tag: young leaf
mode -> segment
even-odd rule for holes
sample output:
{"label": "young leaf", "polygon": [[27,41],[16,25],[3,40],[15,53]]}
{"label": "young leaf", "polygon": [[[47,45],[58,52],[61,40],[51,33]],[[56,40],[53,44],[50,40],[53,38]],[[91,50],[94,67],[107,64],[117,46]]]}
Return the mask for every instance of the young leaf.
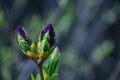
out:
{"label": "young leaf", "polygon": [[31,80],[35,80],[35,76],[34,78],[33,74],[31,74]]}
{"label": "young leaf", "polygon": [[58,73],[55,73],[51,76],[50,80],[54,80],[58,77]]}
{"label": "young leaf", "polygon": [[31,46],[31,50],[34,54],[35,53],[37,52],[37,48],[35,43],[33,42]]}
{"label": "young leaf", "polygon": [[49,44],[47,40],[42,40],[41,45],[41,51],[47,52],[49,49]]}
{"label": "young leaf", "polygon": [[46,74],[44,74],[44,80],[50,80],[50,76]]}
{"label": "young leaf", "polygon": [[46,74],[50,76],[50,73],[47,67],[44,65],[43,68],[44,74]]}
{"label": "young leaf", "polygon": [[41,80],[40,74],[38,73],[36,77],[36,80]]}
{"label": "young leaf", "polygon": [[50,76],[54,75],[52,74],[55,73],[58,67],[60,60],[60,55],[58,47],[56,47],[52,53],[49,58],[48,67],[50,74]]}

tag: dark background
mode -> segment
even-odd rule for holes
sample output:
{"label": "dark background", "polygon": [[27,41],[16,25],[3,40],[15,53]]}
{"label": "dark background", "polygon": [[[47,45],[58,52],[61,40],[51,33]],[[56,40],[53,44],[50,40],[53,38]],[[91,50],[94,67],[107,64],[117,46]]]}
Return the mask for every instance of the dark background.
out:
{"label": "dark background", "polygon": [[22,53],[17,45],[15,35],[15,29],[17,25],[21,25],[25,27],[30,33],[32,38],[36,43],[37,41],[42,27],[48,23],[52,23],[54,26],[57,36],[57,46],[59,46],[61,54],[61,62],[59,68],[59,75],[58,80],[120,80],[120,1],[118,0],[0,0],[0,80],[30,80],[30,75],[32,72],[35,76],[37,72],[37,68],[36,65],[33,61],[29,59]]}

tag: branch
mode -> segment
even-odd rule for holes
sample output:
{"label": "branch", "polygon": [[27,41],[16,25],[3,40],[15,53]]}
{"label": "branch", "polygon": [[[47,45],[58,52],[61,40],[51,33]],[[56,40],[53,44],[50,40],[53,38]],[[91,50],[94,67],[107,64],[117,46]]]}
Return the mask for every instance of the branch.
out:
{"label": "branch", "polygon": [[44,80],[43,74],[43,70],[42,65],[44,63],[39,61],[39,59],[37,63],[36,63],[38,67],[41,78],[41,80]]}

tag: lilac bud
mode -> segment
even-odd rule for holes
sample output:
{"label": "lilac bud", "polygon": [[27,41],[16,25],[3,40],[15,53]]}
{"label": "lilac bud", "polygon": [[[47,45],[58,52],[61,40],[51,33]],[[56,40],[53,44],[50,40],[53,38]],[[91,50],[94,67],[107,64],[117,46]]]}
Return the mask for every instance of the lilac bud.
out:
{"label": "lilac bud", "polygon": [[42,29],[41,36],[41,42],[44,38],[45,34],[49,33],[49,35],[50,39],[48,41],[51,47],[55,42],[55,34],[54,29],[52,24],[48,24],[48,26],[47,24],[43,30]]}
{"label": "lilac bud", "polygon": [[24,39],[30,46],[32,43],[32,42],[27,31],[21,26],[17,26],[16,30],[18,39],[18,43],[19,42],[19,38],[20,38]]}
{"label": "lilac bud", "polygon": [[18,35],[26,37],[25,36],[25,29],[21,26],[17,26],[16,30],[18,34]]}
{"label": "lilac bud", "polygon": [[24,53],[26,54],[27,51],[31,49],[30,48],[32,43],[32,41],[29,36],[27,32],[23,27],[19,26],[18,25],[16,29],[17,35],[17,41],[19,46],[23,52]]}

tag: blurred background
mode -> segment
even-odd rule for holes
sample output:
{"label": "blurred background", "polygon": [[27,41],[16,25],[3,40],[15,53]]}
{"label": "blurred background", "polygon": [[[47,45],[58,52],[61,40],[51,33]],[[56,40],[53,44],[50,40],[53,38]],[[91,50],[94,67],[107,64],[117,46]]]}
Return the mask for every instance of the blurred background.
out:
{"label": "blurred background", "polygon": [[120,0],[0,0],[0,80],[30,80],[30,76],[32,72],[35,76],[37,72],[37,67],[35,63],[31,60],[26,57],[20,50],[16,42],[15,35],[15,29],[17,25],[21,25],[25,27],[31,34],[32,39],[36,42],[38,41],[39,34],[43,26],[47,24],[48,23],[52,23],[54,26],[56,32],[57,38],[57,46],[59,46],[61,54],[61,60],[59,70],[59,75],[58,80],[120,80]]}

